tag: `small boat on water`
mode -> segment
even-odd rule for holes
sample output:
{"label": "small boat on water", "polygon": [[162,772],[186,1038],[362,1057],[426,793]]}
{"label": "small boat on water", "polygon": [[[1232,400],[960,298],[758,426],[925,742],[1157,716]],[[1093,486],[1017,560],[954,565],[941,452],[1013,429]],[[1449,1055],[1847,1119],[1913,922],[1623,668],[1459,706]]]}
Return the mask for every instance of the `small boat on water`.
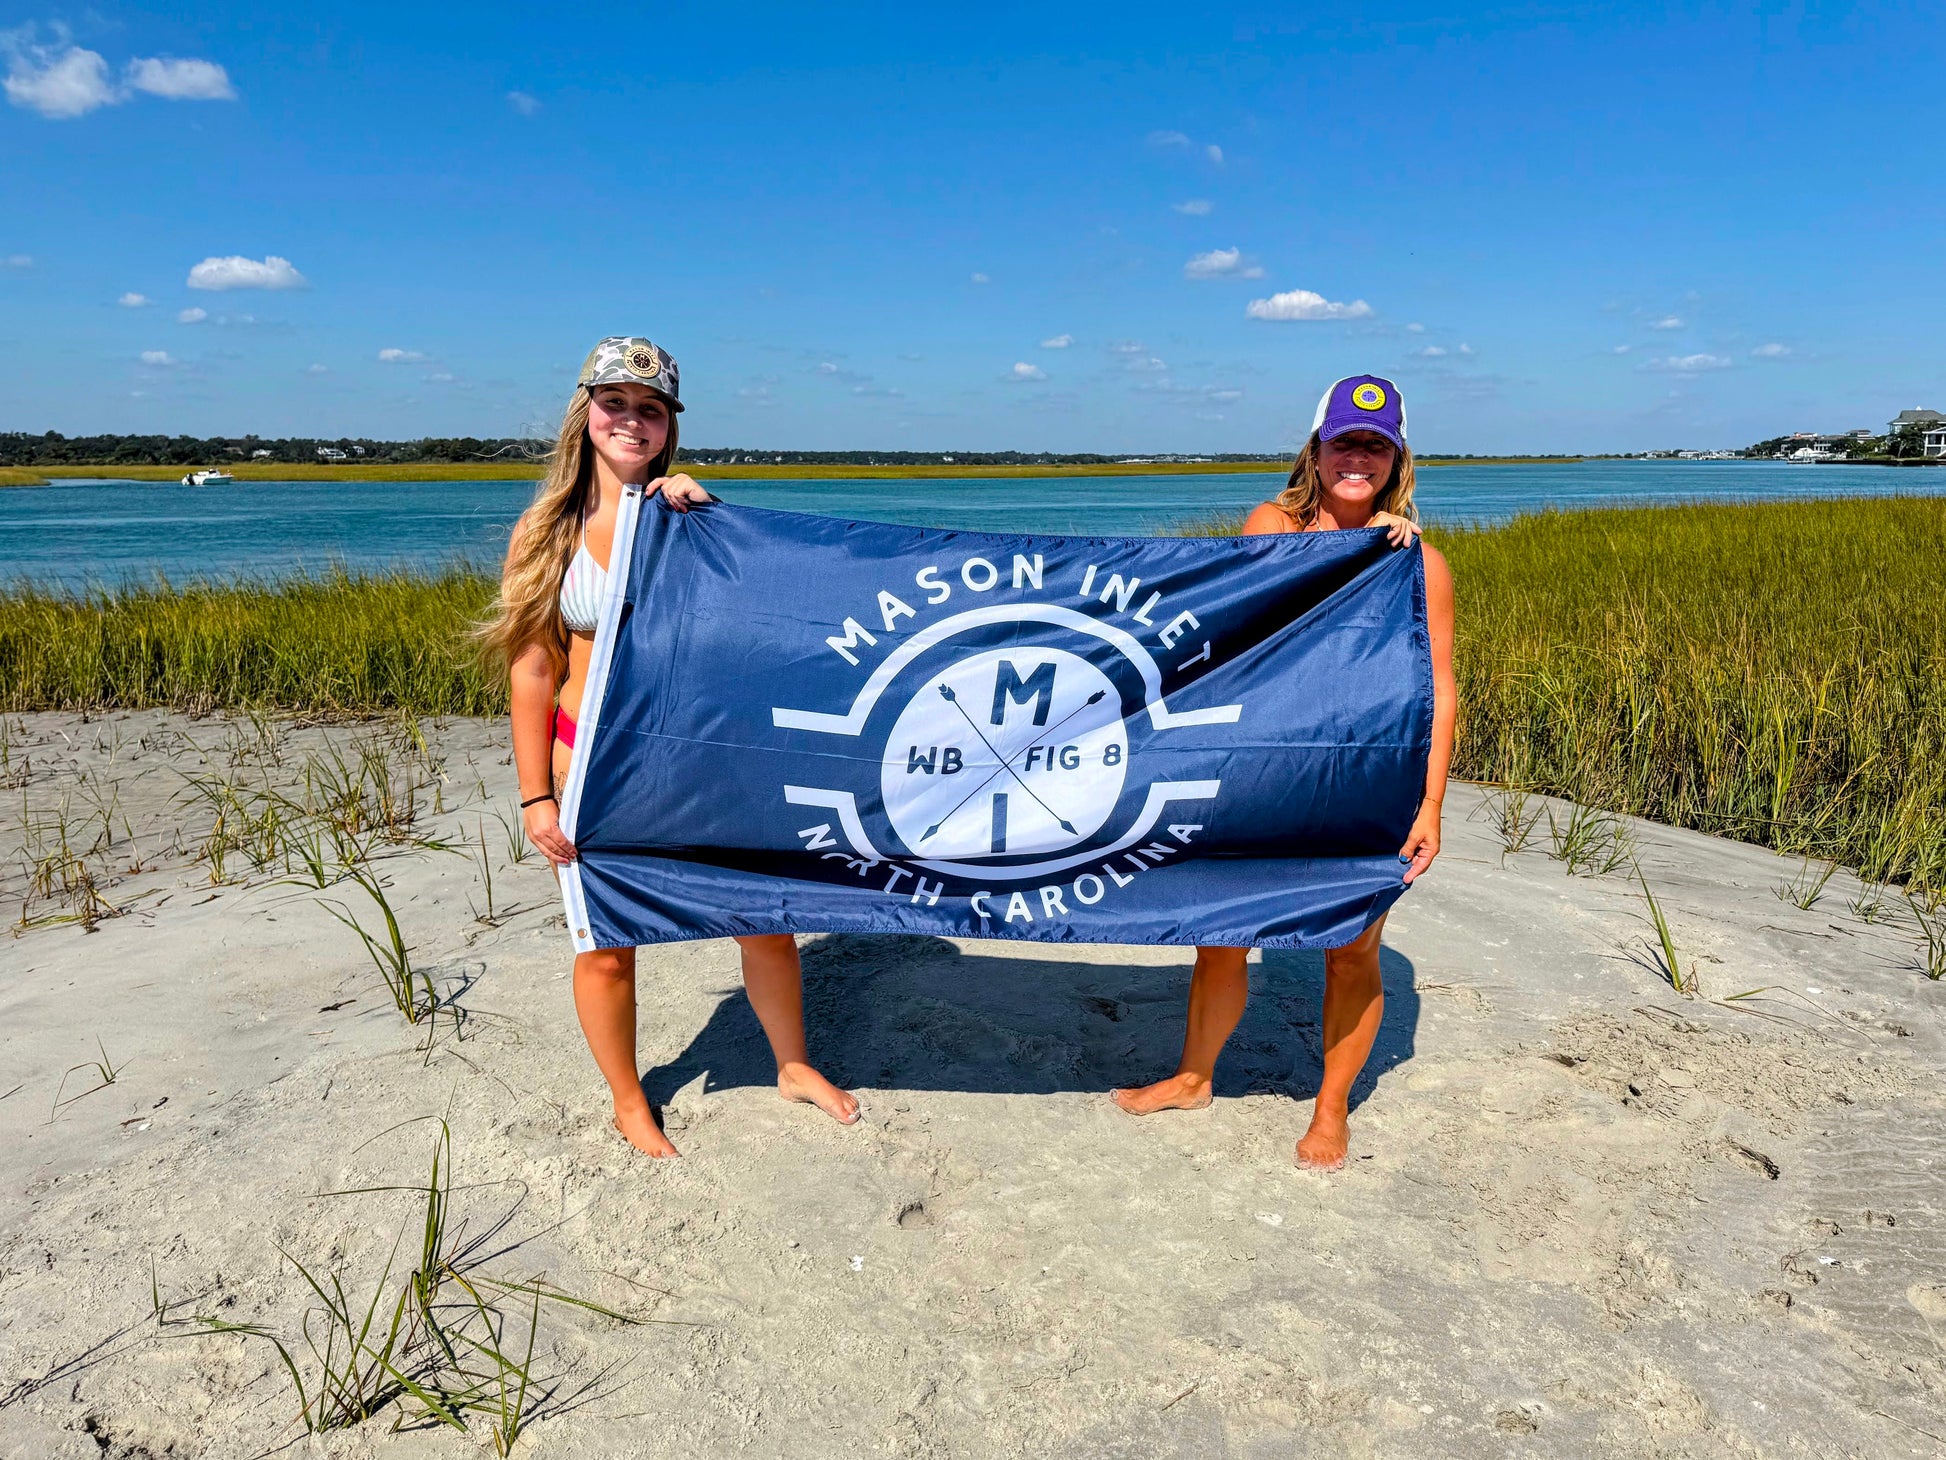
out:
{"label": "small boat on water", "polygon": [[195,486],[232,484],[236,480],[234,476],[219,469],[195,470],[180,478],[180,484]]}

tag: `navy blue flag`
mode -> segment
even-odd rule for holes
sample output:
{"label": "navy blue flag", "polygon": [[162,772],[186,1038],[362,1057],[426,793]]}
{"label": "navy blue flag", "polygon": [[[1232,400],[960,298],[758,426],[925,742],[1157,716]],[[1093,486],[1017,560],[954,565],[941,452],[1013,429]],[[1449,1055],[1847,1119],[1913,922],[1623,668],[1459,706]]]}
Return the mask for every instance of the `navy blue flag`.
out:
{"label": "navy blue flag", "polygon": [[1370,529],[1226,539],[1009,536],[861,523],[716,503],[683,513],[628,491],[561,815],[581,858],[562,877],[577,950],[726,935],[795,932],[902,932],[1057,941],[1331,948],[1353,939],[1402,893],[1400,852],[1424,788],[1434,702],[1421,555]]}

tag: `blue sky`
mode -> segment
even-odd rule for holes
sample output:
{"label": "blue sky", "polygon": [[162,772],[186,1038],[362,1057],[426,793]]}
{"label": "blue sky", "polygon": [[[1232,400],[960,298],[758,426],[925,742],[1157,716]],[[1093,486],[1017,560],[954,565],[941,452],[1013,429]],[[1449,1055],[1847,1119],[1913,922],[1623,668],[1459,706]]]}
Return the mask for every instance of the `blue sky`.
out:
{"label": "blue sky", "polygon": [[0,429],[409,436],[551,429],[584,351],[603,333],[649,333],[682,363],[690,442],[822,448],[1280,451],[1302,439],[1324,384],[1366,370],[1400,381],[1421,451],[1566,451],[1733,445],[1785,431],[1878,425],[1903,406],[1946,408],[1946,7],[1931,4],[1425,7],[673,5],[540,13],[537,7],[336,6],[328,12],[209,3],[189,18],[111,3],[81,10],[0,8]]}

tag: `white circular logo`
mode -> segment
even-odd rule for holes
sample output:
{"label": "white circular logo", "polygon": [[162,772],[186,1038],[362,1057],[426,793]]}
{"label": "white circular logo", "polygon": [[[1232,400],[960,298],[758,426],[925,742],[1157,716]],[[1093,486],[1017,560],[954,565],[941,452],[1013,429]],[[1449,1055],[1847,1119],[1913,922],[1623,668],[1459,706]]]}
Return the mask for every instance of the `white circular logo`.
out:
{"label": "white circular logo", "polygon": [[1103,673],[1078,655],[1052,648],[1024,647],[987,651],[962,660],[929,679],[904,707],[893,727],[883,753],[881,785],[886,816],[912,855],[947,860],[1057,851],[1081,843],[1100,829],[1116,806],[1124,784],[1129,751],[1119,691]]}

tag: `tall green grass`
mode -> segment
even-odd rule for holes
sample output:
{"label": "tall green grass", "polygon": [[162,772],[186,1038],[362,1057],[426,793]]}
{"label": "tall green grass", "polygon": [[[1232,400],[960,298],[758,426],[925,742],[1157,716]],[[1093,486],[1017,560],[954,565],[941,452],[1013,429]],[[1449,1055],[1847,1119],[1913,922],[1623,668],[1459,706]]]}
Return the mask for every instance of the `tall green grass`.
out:
{"label": "tall green grass", "polygon": [[28,589],[0,590],[0,707],[9,710],[171,706],[200,711],[253,707],[361,715],[398,709],[423,714],[481,715],[502,712],[506,704],[506,676],[477,656],[465,630],[487,610],[495,585],[482,576],[454,569],[428,578],[397,574],[337,576],[276,586],[242,583],[175,588],[164,583],[72,598]]}
{"label": "tall green grass", "polygon": [[[1873,879],[1946,890],[1946,616],[1938,608],[1946,565],[1946,498],[1901,499],[1541,513],[1497,528],[1435,533],[1454,568],[1459,603],[1456,655],[1462,709],[1456,773],[1850,865]],[[0,709],[169,705],[198,710],[261,708],[336,713],[494,714],[505,711],[505,677],[475,655],[463,632],[491,600],[491,582],[456,570],[436,577],[348,576],[275,588],[247,585],[145,588],[73,599],[24,590],[0,593]]]}
{"label": "tall green grass", "polygon": [[1946,572],[1946,498],[1909,498],[1539,514],[1496,528],[1435,534],[1453,569],[1458,603],[1455,653],[1461,712],[1456,774],[1569,797],[1579,802],[1855,866],[1868,878],[1946,888],[1946,616],[1940,608]]}

